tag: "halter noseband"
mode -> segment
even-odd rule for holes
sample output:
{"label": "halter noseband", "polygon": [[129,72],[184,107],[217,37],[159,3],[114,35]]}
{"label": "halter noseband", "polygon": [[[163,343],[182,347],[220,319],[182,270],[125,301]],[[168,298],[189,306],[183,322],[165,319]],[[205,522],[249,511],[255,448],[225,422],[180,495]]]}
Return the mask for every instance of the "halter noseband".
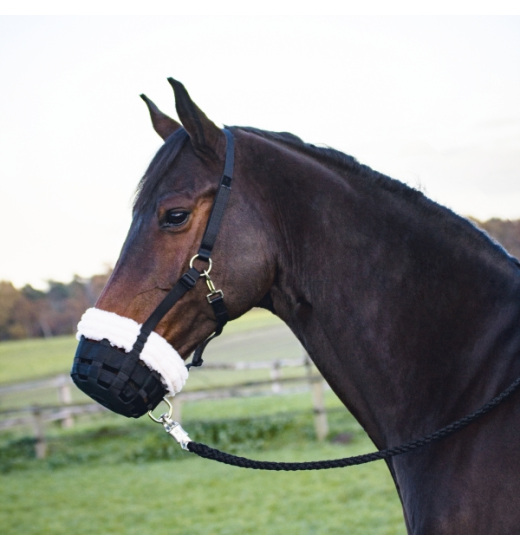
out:
{"label": "halter noseband", "polygon": [[[198,252],[189,262],[189,268],[181,277],[143,324],[131,349],[127,351],[116,346],[108,339],[94,340],[81,336],[74,360],[71,375],[77,386],[88,395],[114,412],[131,417],[138,417],[155,408],[167,392],[159,374],[143,363],[141,353],[151,334],[163,317],[187,292],[193,288],[201,277],[205,278],[209,291],[207,299],[213,310],[218,325],[213,333],[195,349],[192,362],[185,368],[202,365],[202,353],[209,342],[221,333],[228,320],[228,313],[224,303],[224,296],[222,291],[215,288],[209,274],[212,266],[211,256],[230,194],[234,167],[234,137],[228,129],[223,129],[226,140],[226,154],[224,168],[212,208]],[[188,136],[184,129],[177,130],[179,139],[185,140]],[[200,270],[193,266],[196,261],[205,263],[207,268]]]}

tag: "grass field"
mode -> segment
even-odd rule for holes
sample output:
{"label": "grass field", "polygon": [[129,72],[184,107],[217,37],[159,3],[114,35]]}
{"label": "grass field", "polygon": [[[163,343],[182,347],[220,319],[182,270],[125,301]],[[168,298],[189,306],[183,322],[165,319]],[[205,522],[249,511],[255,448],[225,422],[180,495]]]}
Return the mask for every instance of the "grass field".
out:
{"label": "grass field", "polygon": [[[31,434],[22,430],[0,433],[0,534],[320,534],[405,534],[401,508],[390,476],[383,462],[349,468],[308,472],[265,472],[235,468],[199,458],[181,450],[159,425],[146,418],[126,419],[107,412],[78,422],[71,430],[53,426],[48,431],[49,454],[45,460],[35,460]],[[187,403],[183,406],[183,425],[193,439],[225,451],[261,460],[286,461],[322,460],[369,452],[374,448],[357,423],[329,390],[326,395],[330,432],[329,440],[320,444],[315,440],[310,394],[267,396]],[[207,351],[207,361],[254,360],[302,356],[302,350],[297,342],[275,318],[263,312],[254,312],[230,327]],[[3,383],[68,372],[76,344],[73,338],[0,344],[0,376]],[[189,386],[206,387],[223,382],[219,375],[203,368],[190,375]]]}

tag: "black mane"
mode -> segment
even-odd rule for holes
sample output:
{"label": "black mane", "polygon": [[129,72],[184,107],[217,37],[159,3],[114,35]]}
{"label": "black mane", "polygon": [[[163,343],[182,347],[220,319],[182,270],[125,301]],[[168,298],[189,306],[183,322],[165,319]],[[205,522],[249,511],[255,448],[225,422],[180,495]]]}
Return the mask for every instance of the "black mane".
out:
{"label": "black mane", "polygon": [[418,200],[425,198],[422,192],[377,171],[361,163],[354,157],[332,148],[324,146],[319,146],[305,142],[297,136],[289,132],[277,132],[262,130],[250,127],[240,127],[241,130],[278,142],[309,155],[317,160],[324,162],[342,171],[347,171],[353,174],[364,176],[379,185],[388,190],[405,196],[409,199]]}
{"label": "black mane", "polygon": [[450,221],[449,225],[454,224],[460,234],[467,233],[476,237],[476,246],[491,246],[492,252],[499,258],[506,258],[520,267],[520,262],[486,232],[472,221],[458,215],[448,208],[438,204],[427,197],[420,191],[411,187],[400,181],[383,174],[361,163],[354,157],[332,148],[307,143],[297,136],[289,132],[278,132],[262,130],[251,127],[240,127],[239,129],[282,144],[308,155],[319,161],[324,162],[341,171],[346,171],[352,174],[363,176],[386,190],[397,194],[419,206],[423,207],[436,216],[448,215]]}

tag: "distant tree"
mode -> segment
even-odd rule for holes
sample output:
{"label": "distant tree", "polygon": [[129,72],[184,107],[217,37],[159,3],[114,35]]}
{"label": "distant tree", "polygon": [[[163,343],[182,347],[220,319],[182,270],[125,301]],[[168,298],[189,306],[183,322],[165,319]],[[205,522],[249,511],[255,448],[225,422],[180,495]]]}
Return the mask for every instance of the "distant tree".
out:
{"label": "distant tree", "polygon": [[47,297],[45,292],[34,288],[30,285],[26,285],[20,290],[29,305],[28,319],[26,323],[29,328],[31,338],[32,337],[38,337],[42,336],[46,337],[53,336],[44,320],[44,312],[47,306]]}
{"label": "distant tree", "polygon": [[26,320],[30,317],[30,304],[26,297],[9,282],[4,281],[0,281],[0,340],[25,338],[31,336],[31,329]]}
{"label": "distant tree", "polygon": [[489,235],[499,243],[511,254],[517,258],[520,258],[520,220],[502,220],[495,217],[484,222],[477,220],[473,220],[476,224],[486,231]]}
{"label": "distant tree", "polygon": [[16,339],[34,337],[47,337],[65,334],[73,334],[76,330],[77,324],[83,312],[94,304],[110,276],[110,271],[104,274],[96,275],[90,278],[82,278],[76,275],[70,283],[65,283],[53,280],[48,282],[48,287],[46,291],[39,290],[27,285],[20,290],[16,289],[10,282],[0,281],[0,340]]}

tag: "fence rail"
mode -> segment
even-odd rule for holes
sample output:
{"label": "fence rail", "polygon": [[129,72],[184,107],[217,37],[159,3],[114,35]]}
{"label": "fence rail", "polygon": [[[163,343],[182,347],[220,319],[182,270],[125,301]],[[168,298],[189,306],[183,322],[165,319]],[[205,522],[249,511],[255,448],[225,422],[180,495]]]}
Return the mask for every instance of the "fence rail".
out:
{"label": "fence rail", "polygon": [[[222,370],[269,369],[270,375],[268,380],[249,381],[241,383],[208,388],[203,390],[186,390],[175,396],[173,403],[175,420],[181,421],[183,403],[201,400],[216,400],[237,397],[245,397],[311,391],[316,436],[321,441],[328,435],[328,424],[324,401],[324,392],[326,385],[322,377],[312,368],[312,364],[305,358],[304,360],[281,360],[265,362],[251,362],[208,364],[205,369]],[[17,408],[0,408],[0,430],[12,430],[22,426],[31,426],[34,436],[36,457],[45,458],[47,451],[45,426],[51,423],[60,422],[63,428],[71,427],[77,417],[107,412],[107,409],[94,402],[86,403],[73,403],[73,384],[70,377],[65,374],[51,378],[9,385],[0,386],[0,397],[15,394],[21,394],[55,388],[58,393],[58,405],[34,405]],[[282,377],[282,368],[289,366],[306,366],[306,375],[302,376]]]}

